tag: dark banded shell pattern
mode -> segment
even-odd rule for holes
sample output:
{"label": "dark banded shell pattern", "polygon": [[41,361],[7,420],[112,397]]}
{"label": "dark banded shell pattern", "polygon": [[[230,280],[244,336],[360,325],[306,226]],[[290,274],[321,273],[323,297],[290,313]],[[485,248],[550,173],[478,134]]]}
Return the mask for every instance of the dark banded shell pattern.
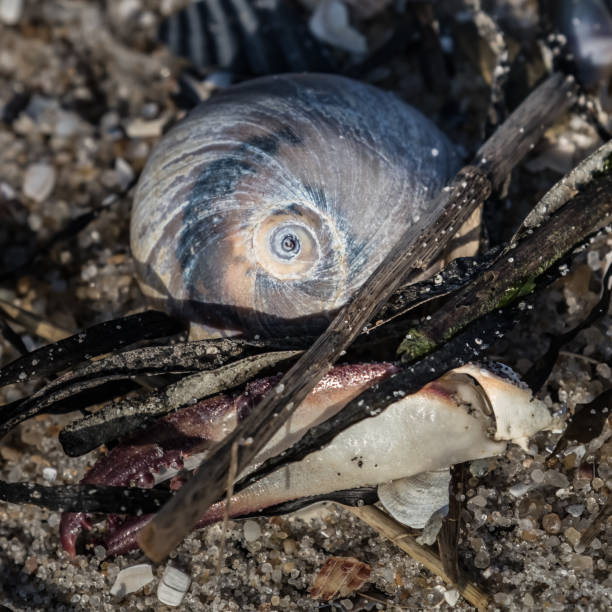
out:
{"label": "dark banded shell pattern", "polygon": [[194,337],[247,332],[251,335],[277,336],[292,333],[317,333],[376,268],[407,227],[428,211],[429,202],[459,165],[452,145],[431,121],[393,95],[338,75],[288,75],[259,78],[230,88],[198,107],[164,136],[152,154],[139,181],[132,215],[131,244],[142,289],[157,305],[196,324]]}
{"label": "dark banded shell pattern", "polygon": [[167,45],[174,54],[188,59],[192,67],[202,73],[212,69],[224,70],[244,75],[262,75],[293,71],[331,71],[333,67],[324,45],[311,34],[303,17],[285,0],[200,0],[192,2],[163,21],[158,32],[158,39]]}

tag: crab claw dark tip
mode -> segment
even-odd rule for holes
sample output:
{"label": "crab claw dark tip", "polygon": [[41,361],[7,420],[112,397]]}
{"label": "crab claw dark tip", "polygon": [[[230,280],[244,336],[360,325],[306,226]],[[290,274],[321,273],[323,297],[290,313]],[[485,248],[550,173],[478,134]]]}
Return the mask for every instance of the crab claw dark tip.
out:
{"label": "crab claw dark tip", "polygon": [[91,523],[89,522],[85,513],[64,513],[61,518],[60,525],[60,534],[62,546],[72,560],[76,555],[76,542],[83,528],[88,530],[91,529]]}

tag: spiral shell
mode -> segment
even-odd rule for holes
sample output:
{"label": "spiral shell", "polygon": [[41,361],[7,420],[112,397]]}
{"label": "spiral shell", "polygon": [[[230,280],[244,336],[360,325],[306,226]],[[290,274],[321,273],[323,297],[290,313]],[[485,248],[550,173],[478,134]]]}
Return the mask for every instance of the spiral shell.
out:
{"label": "spiral shell", "polygon": [[260,78],[231,88],[196,108],[160,141],[141,176],[132,213],[131,245],[142,290],[169,311],[196,323],[195,338],[219,332],[273,335],[319,332],[336,310],[343,305],[389,252],[405,229],[428,210],[432,198],[457,167],[458,161],[451,144],[427,118],[389,93],[343,77],[327,75],[286,75]]}

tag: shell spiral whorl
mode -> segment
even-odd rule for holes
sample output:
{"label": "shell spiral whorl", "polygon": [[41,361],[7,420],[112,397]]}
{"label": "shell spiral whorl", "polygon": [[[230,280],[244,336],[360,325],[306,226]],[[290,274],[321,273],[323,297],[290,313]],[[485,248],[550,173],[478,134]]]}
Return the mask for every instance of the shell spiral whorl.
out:
{"label": "shell spiral whorl", "polygon": [[147,295],[173,313],[194,322],[195,338],[211,334],[245,332],[270,336],[320,332],[332,313],[344,304],[387,254],[407,227],[428,210],[428,204],[456,168],[458,160],[449,141],[429,120],[391,94],[343,77],[327,75],[284,75],[257,79],[228,89],[195,109],[160,141],[141,176],[132,213],[131,245],[141,286]]}

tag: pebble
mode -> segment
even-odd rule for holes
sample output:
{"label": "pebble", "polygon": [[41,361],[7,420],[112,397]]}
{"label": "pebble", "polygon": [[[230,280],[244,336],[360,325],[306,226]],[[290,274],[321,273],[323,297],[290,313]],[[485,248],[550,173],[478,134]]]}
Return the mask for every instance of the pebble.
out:
{"label": "pebble", "polygon": [[6,25],[16,25],[20,20],[23,12],[24,2],[23,0],[0,0],[0,21]]}
{"label": "pebble", "polygon": [[44,163],[36,163],[30,165],[25,172],[23,184],[23,192],[25,196],[37,202],[42,202],[46,200],[52,192],[55,185],[56,175],[55,170],[51,165]]}
{"label": "pebble", "polygon": [[590,556],[578,554],[573,554],[570,560],[570,565],[573,569],[578,570],[583,570],[589,571],[593,569],[593,560]]}
{"label": "pebble", "polygon": [[154,579],[152,571],[152,566],[149,564],[139,564],[127,568],[120,571],[110,591],[111,595],[121,597],[139,590]]}
{"label": "pebble", "polygon": [[290,538],[286,538],[282,543],[285,554],[290,555],[296,552],[297,546],[296,541]]}
{"label": "pebble", "polygon": [[120,188],[123,190],[127,189],[130,185],[134,178],[134,173],[131,167],[124,159],[119,157],[115,161],[115,170]]}
{"label": "pebble", "polygon": [[535,607],[535,602],[533,597],[530,593],[526,593],[523,598],[523,603],[524,607],[530,609],[534,607]]}
{"label": "pebble", "polygon": [[324,0],[318,4],[309,22],[310,31],[319,39],[331,45],[349,52],[361,54],[367,52],[367,40],[363,35],[351,26],[347,7],[338,0]]}
{"label": "pebble", "polygon": [[524,541],[528,542],[532,542],[537,541],[538,537],[538,535],[536,531],[530,530],[522,530],[521,533],[521,537]]}
{"label": "pebble", "polygon": [[257,540],[261,535],[261,529],[259,525],[256,521],[251,520],[247,520],[244,524],[243,531],[244,537],[247,542],[253,542]]}
{"label": "pebble", "polygon": [[610,367],[605,363],[599,363],[596,367],[596,372],[602,379],[606,380],[610,380],[612,377],[612,371]]}
{"label": "pebble", "polygon": [[569,480],[566,475],[562,473],[555,470],[547,470],[544,476],[544,483],[547,485],[559,488],[565,488],[569,486]]}
{"label": "pebble", "polygon": [[444,598],[447,604],[451,607],[455,606],[459,598],[459,593],[457,589],[453,588],[448,590],[444,594]]}
{"label": "pebble", "polygon": [[580,541],[581,537],[581,533],[573,527],[569,527],[565,530],[564,535],[565,537],[570,544],[575,547]]}
{"label": "pebble", "polygon": [[165,570],[157,590],[157,597],[160,602],[172,607],[176,607],[181,604],[188,589],[191,583],[191,578],[187,574],[172,566],[167,566]]}
{"label": "pebble", "polygon": [[587,264],[591,270],[595,271],[599,270],[601,266],[599,253],[596,251],[590,251],[587,255]]}
{"label": "pebble", "polygon": [[478,495],[469,500],[468,504],[470,505],[474,505],[478,507],[482,508],[486,507],[487,503],[487,501],[483,496],[479,495]]}
{"label": "pebble", "polygon": [[542,526],[545,531],[550,534],[555,534],[560,533],[562,524],[559,516],[555,513],[550,513],[542,516]]}
{"label": "pebble", "polygon": [[482,550],[474,557],[474,564],[477,568],[482,569],[487,568],[490,564],[490,557],[486,550]]}
{"label": "pebble", "polygon": [[524,483],[519,483],[509,488],[509,492],[514,498],[519,498],[523,496],[531,490],[535,486],[530,484]]}
{"label": "pebble", "polygon": [[494,599],[495,603],[505,606],[507,606],[511,603],[512,599],[511,595],[506,593],[500,592],[494,594]]}
{"label": "pebble", "polygon": [[126,127],[126,133],[131,138],[152,138],[160,136],[162,134],[163,128],[169,117],[165,116],[152,120],[145,120],[137,118],[129,122]]}
{"label": "pebble", "polygon": [[33,572],[37,570],[38,565],[38,561],[36,557],[32,556],[28,557],[24,565],[24,571],[28,574],[33,574]]}
{"label": "pebble", "polygon": [[16,197],[16,193],[12,186],[5,182],[0,182],[0,197],[6,200],[11,200]]}
{"label": "pebble", "polygon": [[52,467],[47,467],[43,468],[42,473],[43,479],[48,480],[46,481],[52,482],[56,480],[57,476],[57,469],[56,469]]}
{"label": "pebble", "polygon": [[567,513],[576,518],[580,517],[583,514],[585,507],[583,504],[576,504],[574,505],[569,505],[566,509]]}

